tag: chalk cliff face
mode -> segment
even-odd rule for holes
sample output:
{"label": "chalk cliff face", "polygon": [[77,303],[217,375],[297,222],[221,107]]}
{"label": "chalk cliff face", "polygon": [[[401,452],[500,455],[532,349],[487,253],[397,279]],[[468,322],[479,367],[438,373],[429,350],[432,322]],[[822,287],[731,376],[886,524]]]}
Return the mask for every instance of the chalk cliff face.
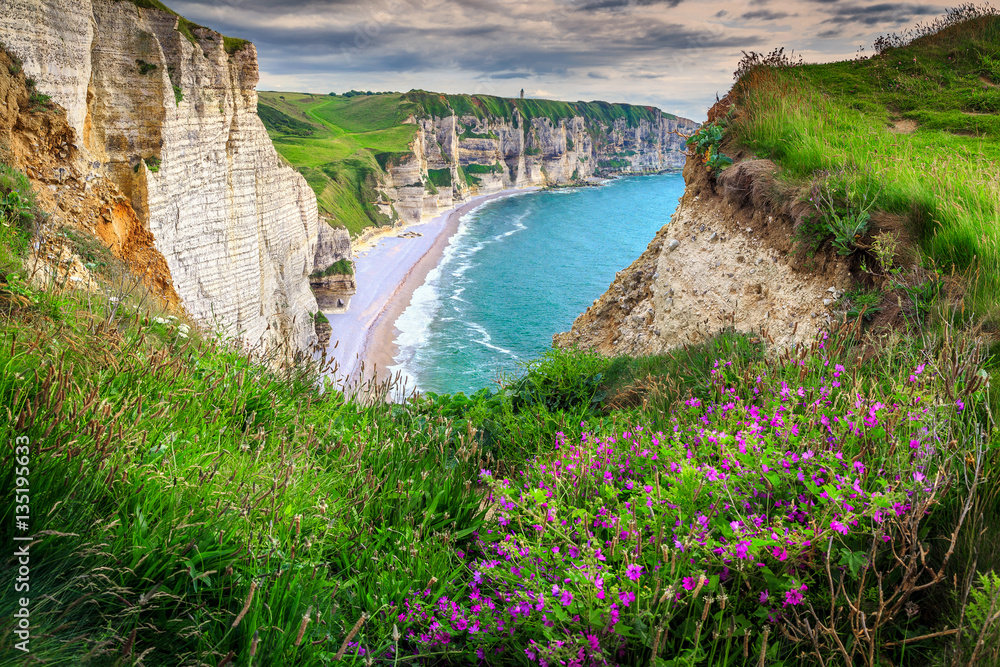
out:
{"label": "chalk cliff face", "polygon": [[137,8],[132,2],[115,0],[5,0],[0,9],[0,40],[24,62],[25,73],[36,79],[38,90],[66,109],[67,119],[74,132],[72,152],[81,180],[108,179],[121,191],[165,262],[181,304],[194,318],[241,336],[245,342],[305,351],[316,339],[311,313],[319,310],[307,279],[315,267],[319,228],[314,194],[301,176],[281,162],[256,114],[258,69],[255,48],[247,42],[227,53],[222,36],[205,28],[190,28],[190,38],[178,31],[178,17],[159,10]]}
{"label": "chalk cliff face", "polygon": [[[620,118],[609,125],[579,116],[554,121],[548,118],[533,118],[528,122],[515,110],[512,119],[494,117],[454,116],[411,119],[419,128],[412,146],[412,157],[390,167],[385,185],[386,193],[400,217],[407,222],[414,222],[433,215],[470,194],[484,194],[514,187],[566,185],[585,181],[597,174],[612,174],[654,172],[683,167],[684,161],[684,136],[698,128],[693,121],[661,115],[656,121],[641,119],[633,126]],[[449,173],[444,186],[436,186],[437,194],[426,186],[432,172]]]}

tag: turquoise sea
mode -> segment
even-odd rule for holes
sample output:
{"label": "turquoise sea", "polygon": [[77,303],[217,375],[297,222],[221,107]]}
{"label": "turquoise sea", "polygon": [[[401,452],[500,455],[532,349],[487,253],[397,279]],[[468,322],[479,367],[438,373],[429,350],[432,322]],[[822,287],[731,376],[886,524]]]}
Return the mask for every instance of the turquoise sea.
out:
{"label": "turquoise sea", "polygon": [[440,393],[471,392],[494,384],[498,378],[521,372],[524,363],[537,358],[550,348],[553,333],[570,330],[573,320],[607,290],[617,272],[628,266],[643,252],[658,230],[669,221],[685,188],[681,174],[670,174],[621,178],[602,186],[526,193],[490,201],[466,215],[438,265],[416,291],[410,305],[395,325],[399,329],[397,365],[420,390]]}

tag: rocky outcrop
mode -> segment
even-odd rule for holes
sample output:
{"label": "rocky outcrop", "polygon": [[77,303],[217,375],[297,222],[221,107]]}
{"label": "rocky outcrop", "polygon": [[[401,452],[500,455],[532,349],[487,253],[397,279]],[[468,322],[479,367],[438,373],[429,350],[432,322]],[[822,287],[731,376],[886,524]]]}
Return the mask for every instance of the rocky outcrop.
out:
{"label": "rocky outcrop", "polygon": [[306,350],[316,339],[312,315],[318,308],[307,281],[314,268],[319,230],[315,197],[303,178],[281,162],[256,114],[257,58],[252,44],[230,42],[230,52],[220,34],[187,23],[180,33],[177,15],[119,0],[6,0],[0,8],[0,40],[23,61],[25,73],[37,80],[37,88],[63,107],[74,134],[68,143],[81,183],[105,179],[118,190],[128,211],[113,217],[119,227],[144,229],[167,268],[173,290],[190,316],[254,343],[296,351]]}
{"label": "rocky outcrop", "polygon": [[340,227],[334,227],[325,220],[321,220],[318,226],[318,232],[316,248],[313,263],[315,271],[321,272],[341,260],[353,261],[353,255],[350,235],[346,228]]}
{"label": "rocky outcrop", "polygon": [[411,146],[411,157],[388,166],[384,192],[403,222],[414,222],[430,217],[473,194],[486,194],[508,188],[581,184],[598,174],[603,175],[658,172],[682,167],[684,163],[684,136],[694,132],[698,123],[661,114],[653,121],[642,119],[631,125],[623,118],[608,124],[581,116],[554,120],[544,117],[525,120],[515,108],[512,118],[465,116],[411,118],[410,122],[418,125],[418,132]]}
{"label": "rocky outcrop", "polygon": [[[310,285],[320,310],[325,313],[334,313],[345,312],[349,306],[351,297],[358,291],[354,274],[336,274],[326,275],[328,268],[341,261],[353,262],[352,244],[349,233],[344,227],[332,227],[327,221],[320,221],[318,240],[314,261],[315,270],[310,278]],[[322,345],[324,336],[317,330]]]}
{"label": "rocky outcrop", "polygon": [[553,345],[593,350],[606,355],[647,355],[698,342],[726,328],[761,334],[779,347],[812,340],[820,329],[829,327],[833,316],[831,305],[852,283],[847,262],[833,256],[802,270],[791,253],[789,215],[760,201],[746,202],[747,192],[766,190],[749,183],[755,174],[768,173],[759,162],[733,166],[725,185],[741,182],[739,188],[711,187],[699,159],[692,159],[684,170],[688,188],[670,222],[660,230],[643,255],[618,275],[607,292],[575,321],[570,332],[554,335]]}

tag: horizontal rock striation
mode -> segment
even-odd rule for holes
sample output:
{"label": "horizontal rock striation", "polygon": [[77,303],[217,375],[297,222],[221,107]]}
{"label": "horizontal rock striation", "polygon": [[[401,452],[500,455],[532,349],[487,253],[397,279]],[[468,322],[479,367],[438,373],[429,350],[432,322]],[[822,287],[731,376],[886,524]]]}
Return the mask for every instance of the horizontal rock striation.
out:
{"label": "horizontal rock striation", "polygon": [[[515,108],[512,118],[464,116],[427,117],[410,119],[419,128],[411,149],[411,156],[389,166],[384,188],[398,215],[404,222],[415,222],[434,215],[470,194],[486,194],[509,188],[579,184],[599,175],[659,172],[683,167],[685,157],[684,141],[698,126],[692,121],[661,114],[654,122],[643,118],[632,124],[621,118],[609,124],[579,116],[554,120],[544,117],[525,120]],[[432,172],[438,172],[437,181],[446,185],[433,185]]]}
{"label": "horizontal rock striation", "polygon": [[108,178],[122,191],[168,267],[175,291],[190,316],[252,343],[293,352],[307,350],[316,340],[312,314],[319,309],[308,284],[316,258],[319,229],[314,194],[300,175],[282,163],[256,114],[258,70],[255,47],[248,43],[227,52],[222,35],[204,28],[192,27],[190,38],[178,30],[178,16],[118,0],[6,0],[0,8],[0,40],[24,62],[25,72],[36,79],[38,89],[66,109],[68,122],[75,132],[74,153],[85,179]]}

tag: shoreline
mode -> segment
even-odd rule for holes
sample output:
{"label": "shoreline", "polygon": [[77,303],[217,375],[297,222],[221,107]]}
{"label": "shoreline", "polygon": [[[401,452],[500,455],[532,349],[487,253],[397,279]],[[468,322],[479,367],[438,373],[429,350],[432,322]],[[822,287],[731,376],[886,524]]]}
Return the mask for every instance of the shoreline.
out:
{"label": "shoreline", "polygon": [[[338,361],[336,383],[352,388],[365,387],[373,380],[378,384],[393,377],[401,380],[402,374],[388,371],[397,353],[395,323],[410,304],[414,293],[425,281],[431,270],[437,266],[466,214],[492,200],[541,190],[537,187],[509,189],[474,197],[440,213],[429,221],[413,224],[393,230],[393,234],[380,235],[368,241],[355,259],[358,281],[358,293],[353,297],[347,314],[327,314],[334,331],[327,352]],[[405,232],[416,232],[422,235],[416,238],[400,239],[397,235]],[[408,385],[405,390],[411,392],[416,388]]]}

